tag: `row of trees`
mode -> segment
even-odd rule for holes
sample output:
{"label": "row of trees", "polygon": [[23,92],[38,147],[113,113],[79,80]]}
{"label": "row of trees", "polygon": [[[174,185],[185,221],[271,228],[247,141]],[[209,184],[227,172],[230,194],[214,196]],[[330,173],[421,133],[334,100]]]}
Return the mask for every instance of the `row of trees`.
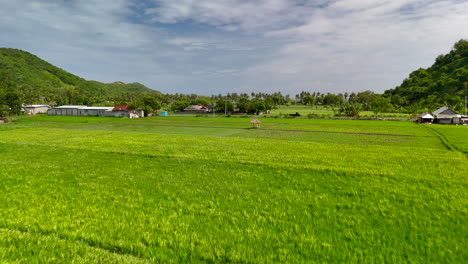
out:
{"label": "row of trees", "polygon": [[296,96],[296,100],[291,99],[290,95],[284,95],[280,92],[272,93],[248,93],[230,93],[223,95],[202,96],[195,94],[158,94],[124,93],[110,97],[100,96],[89,97],[83,94],[73,86],[64,87],[53,94],[45,93],[42,97],[37,97],[35,92],[31,98],[30,87],[15,84],[11,71],[0,70],[0,114],[3,118],[8,114],[19,114],[21,110],[21,103],[47,103],[53,105],[75,104],[80,105],[99,105],[128,104],[135,109],[142,108],[147,115],[162,108],[174,111],[181,111],[190,105],[199,104],[214,106],[214,110],[221,113],[237,111],[241,113],[256,114],[287,104],[322,105],[332,106],[341,115],[358,116],[360,110],[372,110],[377,113],[392,110],[392,106],[387,99],[370,91],[347,94],[328,94],[302,92]]}
{"label": "row of trees", "polygon": [[119,82],[107,84],[82,79],[50,64],[24,51],[0,48],[0,115],[17,114],[21,111],[21,103],[33,104],[42,103],[53,105],[64,105],[68,104],[85,105],[106,105],[126,103],[135,108],[142,108],[148,113],[163,108],[170,110],[179,111],[192,104],[217,105],[216,111],[223,112],[230,112],[236,108],[243,113],[259,113],[282,105],[295,104],[329,106],[336,110],[337,114],[357,116],[360,110],[373,111],[377,114],[384,111],[391,111],[409,113],[414,113],[432,110],[444,105],[462,113],[464,106],[464,97],[468,95],[468,40],[459,40],[449,54],[439,56],[435,61],[434,65],[427,69],[419,69],[411,73],[408,78],[404,80],[402,84],[394,89],[388,90],[382,95],[369,91],[354,93],[327,93],[302,91],[293,98],[280,92],[270,93],[233,93],[205,96],[194,94],[164,94],[150,89],[139,83],[133,83],[127,84]]}
{"label": "row of trees", "polygon": [[[12,71],[0,68],[0,116],[3,117],[8,114],[19,114],[21,110],[21,103],[44,103],[54,105],[76,104],[81,105],[106,105],[126,103],[135,108],[143,108],[147,114],[162,108],[179,112],[191,104],[216,105],[215,111],[222,112],[231,112],[237,109],[242,113],[259,113],[283,105],[293,104],[330,106],[339,115],[358,116],[360,111],[372,111],[376,114],[391,111],[397,112],[414,113],[432,110],[445,105],[457,111],[463,111],[464,105],[464,96],[468,95],[468,40],[459,40],[449,54],[439,56],[432,67],[415,71],[399,86],[380,95],[370,91],[332,94],[328,93],[302,91],[293,98],[280,92],[270,93],[230,93],[223,95],[204,96],[195,94],[163,94],[155,91],[150,93],[143,92],[147,88],[138,83],[130,84],[117,83],[105,84],[80,79],[31,56],[17,51],[2,50],[7,53],[15,52],[31,61],[46,67],[50,73],[56,74],[62,82],[60,88],[53,90],[46,90],[47,83],[36,87],[22,80],[22,77]],[[60,85],[55,83],[49,83],[53,86]]]}
{"label": "row of trees", "polygon": [[380,113],[398,111],[391,103],[391,100],[383,95],[377,94],[371,91],[367,91],[355,93],[340,93],[336,94],[330,93],[325,94],[318,92],[313,92],[313,93],[302,91],[301,93],[296,95],[296,100],[303,105],[322,105],[331,106],[334,111],[339,115],[352,116],[357,117],[361,111],[373,111],[376,117]]}

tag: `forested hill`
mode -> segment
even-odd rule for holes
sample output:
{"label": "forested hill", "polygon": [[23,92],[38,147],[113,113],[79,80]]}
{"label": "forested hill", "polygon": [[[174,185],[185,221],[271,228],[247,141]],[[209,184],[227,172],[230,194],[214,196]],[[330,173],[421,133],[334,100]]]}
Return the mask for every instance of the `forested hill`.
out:
{"label": "forested hill", "polygon": [[460,40],[454,46],[449,54],[438,56],[435,62],[430,68],[424,69],[421,68],[411,73],[408,78],[404,80],[402,84],[394,89],[385,91],[385,96],[390,98],[393,104],[397,106],[415,110],[424,109],[433,110],[440,106],[448,106],[458,111],[462,112],[464,105],[464,96],[468,94],[468,40]]}
{"label": "forested hill", "polygon": [[89,104],[89,101],[101,101],[111,98],[118,97],[123,94],[157,94],[160,93],[147,87],[139,83],[134,83],[126,84],[121,82],[117,82],[108,84],[95,81],[89,81],[72,74],[45,61],[30,53],[21,50],[6,48],[0,48],[0,89],[9,86],[11,90],[20,93],[25,100],[33,103],[41,98],[46,98],[47,101],[52,101],[58,104]]}

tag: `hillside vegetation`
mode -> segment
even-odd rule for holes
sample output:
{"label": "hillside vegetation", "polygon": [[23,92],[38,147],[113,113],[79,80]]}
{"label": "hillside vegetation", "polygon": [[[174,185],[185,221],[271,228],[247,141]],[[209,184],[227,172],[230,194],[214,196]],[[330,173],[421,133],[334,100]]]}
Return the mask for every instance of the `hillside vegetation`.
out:
{"label": "hillside vegetation", "polygon": [[21,50],[6,48],[0,48],[0,91],[8,90],[19,94],[19,97],[30,103],[36,103],[42,100],[46,100],[46,103],[52,102],[56,104],[89,104],[93,102],[97,102],[124,94],[157,94],[160,93],[147,87],[139,83],[133,83],[127,84],[120,82],[111,83],[107,84],[96,81],[89,81],[72,74],[45,61],[30,53]]}
{"label": "hillside vegetation", "polygon": [[385,91],[385,96],[391,98],[391,101],[394,105],[411,109],[426,109],[433,110],[438,107],[446,105],[456,110],[461,112],[464,106],[463,104],[464,98],[468,93],[468,40],[460,40],[454,46],[449,54],[438,56],[434,64],[430,67],[426,69],[421,68],[411,73],[408,78],[404,80],[402,84],[394,89]]}

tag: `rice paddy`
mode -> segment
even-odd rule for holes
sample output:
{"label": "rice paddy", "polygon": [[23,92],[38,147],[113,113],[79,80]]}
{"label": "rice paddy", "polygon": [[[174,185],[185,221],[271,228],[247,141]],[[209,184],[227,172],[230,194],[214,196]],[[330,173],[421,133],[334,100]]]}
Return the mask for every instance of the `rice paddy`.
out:
{"label": "rice paddy", "polygon": [[37,117],[19,119],[15,124],[0,125],[0,260],[9,263],[57,263],[64,262],[87,263],[223,263],[227,262],[270,263],[415,262],[464,263],[468,257],[465,247],[468,243],[467,146],[468,126],[424,126],[409,122],[379,121],[287,119],[262,118],[262,129],[249,129],[249,118],[192,118],[186,117],[131,119],[79,117]]}

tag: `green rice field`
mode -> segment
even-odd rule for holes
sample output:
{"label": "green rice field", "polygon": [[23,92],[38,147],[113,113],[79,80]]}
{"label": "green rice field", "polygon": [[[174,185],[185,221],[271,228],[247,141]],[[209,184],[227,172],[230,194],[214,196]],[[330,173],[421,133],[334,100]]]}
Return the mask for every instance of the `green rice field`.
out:
{"label": "green rice field", "polygon": [[[312,106],[304,105],[291,105],[287,106],[280,106],[276,109],[272,109],[270,114],[265,115],[268,116],[276,116],[281,115],[298,113],[306,117],[310,114],[315,116],[322,117],[334,117],[336,113],[333,110],[332,106],[328,106],[316,105]],[[379,117],[388,118],[408,119],[410,116],[410,114],[400,113],[379,113]],[[371,118],[376,117],[372,111],[360,111],[359,115],[364,118]],[[335,107],[336,111],[340,107]]]}
{"label": "green rice field", "polygon": [[128,119],[89,117],[58,117],[39,116],[19,119],[14,123],[0,126],[0,263],[403,263],[466,263],[468,255],[468,126],[419,125],[411,122],[387,121],[261,118],[261,129],[250,129],[250,118],[155,117],[142,119]]}

